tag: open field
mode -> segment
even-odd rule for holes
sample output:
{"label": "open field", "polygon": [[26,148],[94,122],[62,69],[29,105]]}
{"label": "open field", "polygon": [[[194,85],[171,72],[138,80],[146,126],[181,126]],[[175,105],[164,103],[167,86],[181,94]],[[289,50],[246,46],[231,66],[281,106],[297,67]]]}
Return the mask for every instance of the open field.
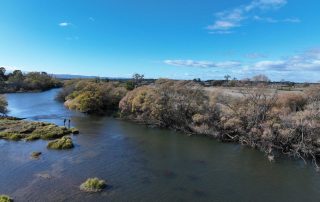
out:
{"label": "open field", "polygon": [[[251,89],[254,89],[254,87],[204,87],[204,90],[210,92],[219,92],[227,96],[242,97],[245,92]],[[264,91],[264,93],[271,95],[275,93],[282,94],[289,94],[287,93],[294,94],[304,94],[304,91],[308,88],[294,88],[290,90],[280,90],[275,88],[269,87],[271,88],[266,88],[260,89]]]}

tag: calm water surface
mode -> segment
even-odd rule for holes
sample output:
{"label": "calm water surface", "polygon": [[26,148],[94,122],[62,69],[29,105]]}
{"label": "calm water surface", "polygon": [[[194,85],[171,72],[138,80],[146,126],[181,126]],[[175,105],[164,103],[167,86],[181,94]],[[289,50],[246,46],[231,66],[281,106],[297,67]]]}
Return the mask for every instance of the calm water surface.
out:
{"label": "calm water surface", "polygon": [[[77,136],[73,136],[75,148],[69,151],[47,151],[46,146],[47,141],[23,142],[11,142],[0,140],[0,192],[10,195],[17,201],[166,201],[320,201],[320,176],[312,166],[306,166],[301,161],[285,159],[281,159],[274,163],[269,163],[263,153],[233,144],[225,144],[203,137],[192,137],[166,130],[154,129],[139,125],[106,117],[87,116],[74,112],[70,112],[53,99],[58,90],[53,90],[42,93],[16,94],[6,95],[9,102],[10,115],[35,120],[51,122],[61,125],[64,117],[71,118],[73,126],[77,127],[82,133]],[[96,194],[90,194],[79,192],[79,185],[89,177],[96,177],[107,179],[109,186],[104,192]],[[30,159],[31,151],[41,151],[43,154],[39,160]]]}

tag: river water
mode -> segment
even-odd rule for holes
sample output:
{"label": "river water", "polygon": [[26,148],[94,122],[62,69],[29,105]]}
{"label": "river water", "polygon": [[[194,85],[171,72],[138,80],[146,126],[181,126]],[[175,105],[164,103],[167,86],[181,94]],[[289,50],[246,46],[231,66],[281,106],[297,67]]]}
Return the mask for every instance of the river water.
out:
{"label": "river water", "polygon": [[[10,115],[40,121],[45,121],[63,125],[63,118],[70,118],[72,125],[80,130],[81,134],[72,137],[76,147],[68,151],[50,151],[46,149],[47,142],[41,140],[33,142],[13,142],[0,140],[0,194],[8,194],[18,201],[166,201],[320,201],[320,176],[311,165],[305,165],[301,160],[283,159],[277,159],[275,163],[269,163],[265,155],[258,151],[245,147],[233,144],[226,144],[204,137],[189,137],[183,134],[167,130],[150,128],[140,125],[107,117],[88,116],[65,109],[62,104],[54,100],[57,89],[45,92],[33,93],[8,94],[7,98],[9,103]],[[104,192],[93,194],[84,193],[79,190],[79,185],[89,177],[97,177],[107,180],[108,187]],[[30,159],[30,153],[34,151],[39,151],[43,153],[39,160]]]}

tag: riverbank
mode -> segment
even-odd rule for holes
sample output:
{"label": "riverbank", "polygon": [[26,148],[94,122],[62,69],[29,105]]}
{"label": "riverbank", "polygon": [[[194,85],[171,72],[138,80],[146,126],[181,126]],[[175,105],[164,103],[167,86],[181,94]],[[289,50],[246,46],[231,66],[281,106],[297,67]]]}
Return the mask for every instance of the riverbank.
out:
{"label": "riverbank", "polygon": [[270,160],[274,160],[274,155],[278,152],[303,159],[312,159],[317,168],[319,168],[317,163],[320,152],[320,140],[319,136],[320,126],[320,89],[318,85],[306,88],[300,93],[279,93],[275,90],[271,92],[263,85],[245,87],[239,91],[240,96],[234,96],[218,91],[208,91],[198,84],[191,81],[179,81],[160,79],[153,85],[141,86],[131,91],[119,93],[119,85],[115,83],[90,81],[75,81],[66,85],[59,95],[60,100],[65,101],[65,105],[70,109],[75,109],[87,113],[100,114],[108,109],[118,114],[121,118],[159,127],[172,129],[189,134],[210,136],[225,142],[234,142],[264,151]]}

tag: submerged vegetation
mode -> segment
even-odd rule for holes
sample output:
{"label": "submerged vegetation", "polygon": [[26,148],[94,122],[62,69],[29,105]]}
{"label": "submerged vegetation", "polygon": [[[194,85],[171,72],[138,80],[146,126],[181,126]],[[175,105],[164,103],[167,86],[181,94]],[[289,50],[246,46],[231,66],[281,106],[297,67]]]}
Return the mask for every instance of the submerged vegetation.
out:
{"label": "submerged vegetation", "polygon": [[62,83],[58,80],[54,78],[50,75],[45,72],[34,72],[24,73],[20,70],[16,70],[11,73],[6,74],[6,70],[4,67],[0,67],[0,93],[22,92],[39,91],[50,90],[48,89],[54,88],[61,87]]}
{"label": "submerged vegetation", "polygon": [[0,202],[13,202],[13,199],[10,197],[6,195],[0,195]]}
{"label": "submerged vegetation", "polygon": [[69,137],[63,136],[65,137],[59,138],[61,139],[54,140],[48,143],[47,148],[52,149],[61,150],[70,149],[74,147],[73,143],[71,138]]}
{"label": "submerged vegetation", "polygon": [[42,153],[40,152],[32,152],[31,155],[32,158],[37,159],[39,158]]}
{"label": "submerged vegetation", "polygon": [[72,130],[65,127],[61,127],[54,124],[47,123],[41,122],[34,122],[22,120],[16,118],[10,117],[0,117],[0,139],[5,139],[9,140],[18,141],[23,139],[27,141],[38,140],[36,139],[50,140],[60,138],[67,135],[72,134]]}
{"label": "submerged vegetation", "polygon": [[103,190],[106,186],[106,182],[103,180],[101,180],[97,178],[90,178],[85,181],[85,182],[80,185],[80,190],[87,192],[99,192]]}

